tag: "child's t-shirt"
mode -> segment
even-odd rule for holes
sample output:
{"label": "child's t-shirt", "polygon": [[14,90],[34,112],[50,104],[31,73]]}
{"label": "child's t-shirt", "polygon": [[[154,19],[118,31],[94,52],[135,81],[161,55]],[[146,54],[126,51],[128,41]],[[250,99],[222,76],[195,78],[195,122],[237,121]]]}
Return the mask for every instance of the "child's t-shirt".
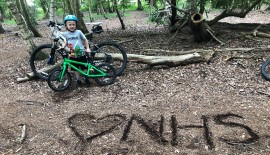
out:
{"label": "child's t-shirt", "polygon": [[[85,55],[85,51],[84,42],[86,38],[84,34],[83,34],[81,30],[76,30],[73,32],[68,31],[64,32],[64,36],[66,37],[67,42],[67,46],[66,50],[69,51],[74,50],[75,54],[76,54],[75,57],[85,56],[83,55]],[[79,48],[80,52],[79,54],[75,51],[79,49],[77,49],[76,48],[77,45],[77,48]]]}

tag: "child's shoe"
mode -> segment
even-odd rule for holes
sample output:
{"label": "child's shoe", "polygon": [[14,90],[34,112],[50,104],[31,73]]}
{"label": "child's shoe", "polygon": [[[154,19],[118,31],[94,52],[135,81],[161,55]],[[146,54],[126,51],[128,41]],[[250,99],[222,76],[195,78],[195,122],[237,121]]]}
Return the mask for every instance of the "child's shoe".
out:
{"label": "child's shoe", "polygon": [[88,78],[86,76],[85,78],[85,84],[86,86],[90,86],[91,83],[90,82]]}
{"label": "child's shoe", "polygon": [[82,84],[81,80],[77,80],[77,82],[76,87],[80,87]]}

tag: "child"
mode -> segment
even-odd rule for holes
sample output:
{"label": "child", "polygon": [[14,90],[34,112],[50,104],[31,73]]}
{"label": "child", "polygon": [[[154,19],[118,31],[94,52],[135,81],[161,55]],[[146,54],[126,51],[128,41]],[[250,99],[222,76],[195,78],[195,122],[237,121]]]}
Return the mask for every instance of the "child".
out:
{"label": "child", "polygon": [[[70,53],[70,60],[73,60],[83,62],[87,62],[86,55],[86,53],[84,52],[90,53],[91,51],[89,47],[88,41],[85,36],[82,32],[81,30],[77,30],[76,28],[78,20],[75,15],[68,15],[64,18],[64,22],[66,29],[65,33],[64,31],[64,36],[65,36],[67,41],[66,46],[67,51],[71,52]],[[77,86],[83,85],[82,84],[81,77],[79,72],[75,72],[76,77],[77,81]],[[74,66],[80,68],[81,70],[88,69],[83,65],[82,65],[74,64]],[[85,84],[89,85],[90,83],[87,77],[85,77]],[[70,69],[73,70],[75,69]]]}

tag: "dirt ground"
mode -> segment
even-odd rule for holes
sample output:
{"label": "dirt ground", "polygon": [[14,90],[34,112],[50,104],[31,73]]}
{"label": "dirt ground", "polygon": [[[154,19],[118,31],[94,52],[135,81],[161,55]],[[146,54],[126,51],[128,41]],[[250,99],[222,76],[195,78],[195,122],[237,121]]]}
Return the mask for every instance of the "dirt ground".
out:
{"label": "dirt ground", "polygon": [[[21,83],[16,82],[17,77],[24,77],[26,73],[30,72],[29,59],[22,36],[12,35],[19,30],[15,27],[4,25],[8,32],[1,37],[0,62],[0,97],[1,101],[0,116],[0,154],[40,154],[44,155],[61,154],[102,154],[106,155],[135,154],[157,155],[182,154],[207,155],[218,154],[251,154],[270,155],[270,118],[269,111],[270,83],[262,78],[260,74],[260,66],[269,56],[269,52],[244,52],[237,56],[246,58],[236,58],[226,62],[226,59],[234,54],[229,52],[218,53],[210,63],[200,63],[174,67],[162,66],[150,67],[143,64],[129,63],[127,69],[122,76],[119,76],[114,84],[104,87],[99,86],[93,80],[91,87],[72,88],[64,93],[55,93],[48,86],[46,81],[34,80]],[[265,38],[251,37],[247,35],[256,27],[252,26],[234,26],[223,24],[218,24],[212,27],[227,43],[222,47],[216,42],[212,41],[205,43],[194,43],[190,31],[187,27],[171,41],[172,35],[162,27],[149,23],[145,14],[138,12],[133,12],[130,16],[124,18],[128,30],[120,30],[120,25],[117,19],[101,21],[106,32],[95,36],[96,41],[110,39],[122,41],[127,40],[123,45],[128,53],[139,53],[147,49],[159,49],[181,51],[186,51],[192,49],[204,49],[265,47],[269,46],[270,39]],[[38,27],[44,37],[35,39],[35,43],[39,45],[50,42],[49,38],[50,34],[45,21],[40,21]],[[267,12],[252,12],[246,20],[253,19],[260,22],[270,23]],[[26,139],[20,143],[22,125],[26,125]],[[231,22],[237,22],[237,19],[227,20]]]}

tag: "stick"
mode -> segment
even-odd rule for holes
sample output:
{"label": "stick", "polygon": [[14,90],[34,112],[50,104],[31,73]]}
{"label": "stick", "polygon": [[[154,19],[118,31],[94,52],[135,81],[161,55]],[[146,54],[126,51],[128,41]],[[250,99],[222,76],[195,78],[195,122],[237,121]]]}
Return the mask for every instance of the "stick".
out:
{"label": "stick", "polygon": [[267,95],[269,97],[270,97],[270,93],[268,93],[260,91],[255,91],[260,94]]}
{"label": "stick", "polygon": [[19,137],[18,140],[21,144],[25,139],[26,137],[26,125],[25,124],[21,124],[18,126],[22,126],[22,131],[20,139]]}
{"label": "stick", "polygon": [[217,41],[222,45],[226,44],[221,41],[216,37],[214,35],[209,29],[206,29],[215,40]]}

